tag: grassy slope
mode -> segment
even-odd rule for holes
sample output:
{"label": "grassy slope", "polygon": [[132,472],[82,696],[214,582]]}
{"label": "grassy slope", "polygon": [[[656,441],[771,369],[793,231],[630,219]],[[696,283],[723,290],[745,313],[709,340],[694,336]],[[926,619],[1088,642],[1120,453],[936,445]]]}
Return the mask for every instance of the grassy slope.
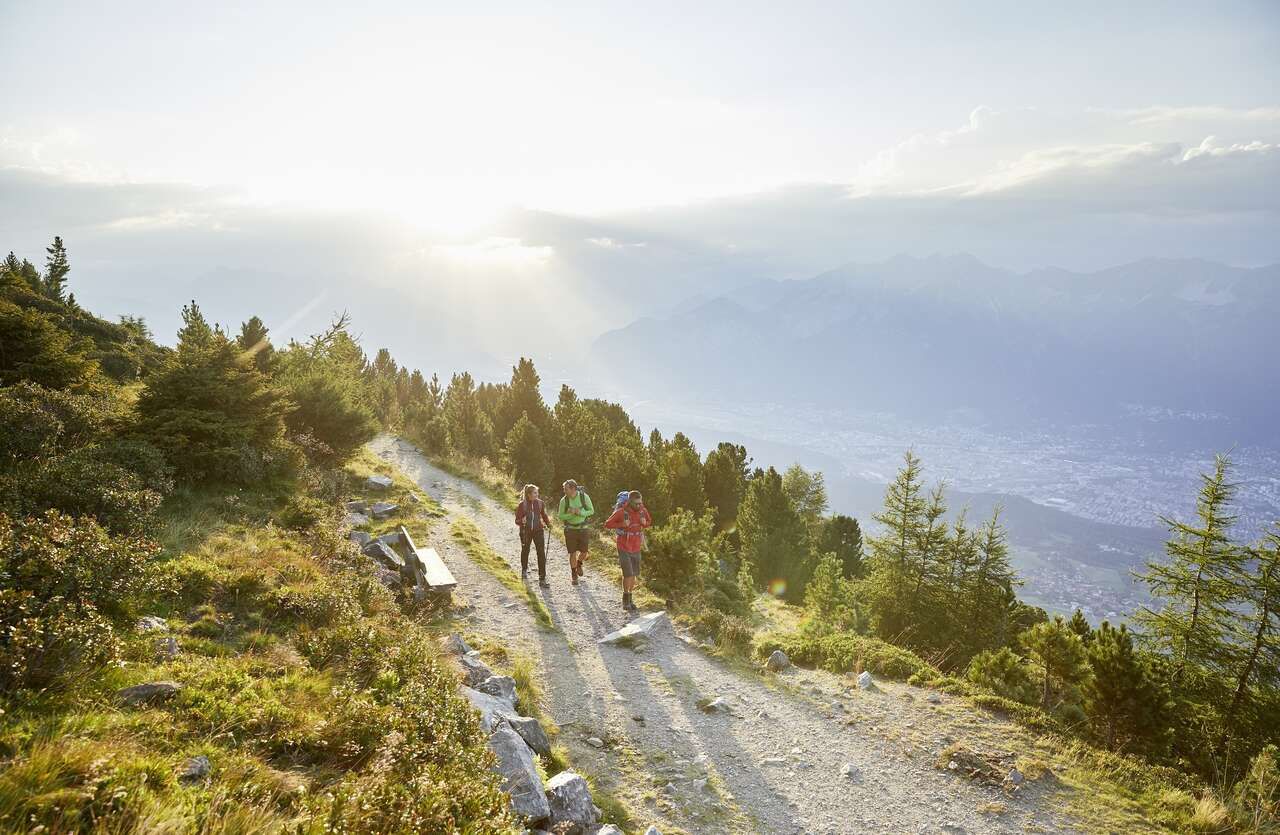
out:
{"label": "grassy slope", "polygon": [[[284,828],[311,831],[328,824],[351,831],[387,831],[410,821],[473,820],[480,831],[507,831],[505,806],[469,709],[454,693],[454,674],[437,660],[437,642],[419,623],[440,613],[419,611],[370,580],[358,557],[337,538],[335,505],[317,524],[298,532],[271,523],[300,492],[295,485],[260,491],[193,490],[177,493],[163,506],[159,535],[165,550],[154,593],[137,612],[165,617],[182,650],[171,662],[157,659],[155,633],[126,636],[126,665],[89,673],[68,687],[10,699],[0,716],[0,828],[6,831],[50,830],[262,832]],[[138,708],[122,707],[114,694],[119,687],[160,679],[179,681],[184,689],[169,702]],[[420,503],[378,527],[387,529],[402,522],[423,538],[441,510],[419,493]],[[441,776],[405,796],[395,785],[409,780],[392,776],[400,767]],[[177,776],[190,757],[207,755],[213,768],[208,780],[184,781]],[[358,475],[381,462],[360,460],[351,467]],[[409,750],[420,739],[432,753]]]}

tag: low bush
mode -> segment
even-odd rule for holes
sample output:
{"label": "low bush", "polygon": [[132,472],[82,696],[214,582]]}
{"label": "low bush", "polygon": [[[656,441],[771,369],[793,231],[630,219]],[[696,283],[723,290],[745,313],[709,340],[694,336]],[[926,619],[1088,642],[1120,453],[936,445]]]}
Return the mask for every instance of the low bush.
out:
{"label": "low bush", "polygon": [[861,664],[861,669],[886,678],[904,680],[919,674],[941,677],[942,673],[911,652],[875,638],[848,633],[814,636],[803,634],[788,634],[766,633],[756,638],[756,655],[763,660],[779,648],[795,663],[802,666],[817,667],[836,673],[851,672]]}

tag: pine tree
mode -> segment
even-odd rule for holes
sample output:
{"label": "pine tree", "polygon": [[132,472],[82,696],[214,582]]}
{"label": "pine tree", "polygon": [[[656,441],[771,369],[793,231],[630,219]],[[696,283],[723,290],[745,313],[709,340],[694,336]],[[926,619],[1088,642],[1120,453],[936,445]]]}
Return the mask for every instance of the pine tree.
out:
{"label": "pine tree", "polygon": [[99,378],[99,365],[90,355],[94,347],[88,338],[75,338],[49,315],[34,309],[19,306],[0,297],[0,385],[11,385],[25,380],[53,389],[73,389],[89,385]]}
{"label": "pine tree", "polygon": [[1248,549],[1247,555],[1255,569],[1242,571],[1235,577],[1240,591],[1232,597],[1236,601],[1246,601],[1247,605],[1232,607],[1238,618],[1233,630],[1233,643],[1237,648],[1235,665],[1229,671],[1234,685],[1231,700],[1225,712],[1219,751],[1224,751],[1230,736],[1238,733],[1237,721],[1241,711],[1252,695],[1262,689],[1274,689],[1280,681],[1280,522],[1268,533],[1261,543]]}
{"label": "pine tree", "polygon": [[540,486],[544,494],[551,495],[550,484],[550,463],[540,430],[526,414],[522,414],[506,436],[504,447],[504,453],[517,485],[534,484]]}
{"label": "pine tree", "polygon": [[912,587],[912,567],[924,521],[925,502],[921,478],[920,460],[909,450],[904,457],[904,465],[886,491],[883,510],[872,517],[882,526],[882,533],[869,540],[868,575],[865,582],[865,595],[874,627],[880,636],[891,640],[897,638],[908,625],[907,604]]}
{"label": "pine tree", "polygon": [[1088,644],[1093,636],[1093,630],[1087,619],[1080,608],[1076,608],[1069,622],[1070,629]]}
{"label": "pine tree", "polygon": [[1143,752],[1161,749],[1167,744],[1169,694],[1150,666],[1134,648],[1132,636],[1123,624],[1117,629],[1104,621],[1088,643],[1087,652],[1091,674],[1084,688],[1084,705],[1094,736],[1110,751]]}
{"label": "pine tree", "polygon": [[833,553],[827,553],[820,556],[806,585],[804,595],[805,622],[804,629],[810,634],[824,634],[848,630],[859,631],[861,618],[856,602],[856,594],[853,584],[844,577],[842,561]]}
{"label": "pine tree", "polygon": [[804,583],[809,574],[810,554],[805,542],[806,534],[803,521],[783,489],[781,475],[771,467],[759,477],[752,479],[740,508],[738,528],[741,538],[741,554],[754,568],[758,585],[794,601],[802,599]]}
{"label": "pine tree", "polygon": [[540,378],[532,360],[521,357],[517,365],[512,367],[511,382],[503,393],[495,421],[495,430],[504,438],[522,415],[527,415],[543,435],[548,431],[551,420],[551,414],[542,397],[540,389]]}
{"label": "pine tree", "polygon": [[665,451],[659,473],[659,488],[666,496],[670,510],[685,509],[700,517],[706,508],[701,459],[691,441],[681,433],[677,433]]}
{"label": "pine tree", "polygon": [[183,307],[181,314],[183,325],[178,334],[178,352],[201,350],[209,347],[213,344],[214,336],[214,330],[209,324],[196,302],[192,300],[190,304]]}
{"label": "pine tree", "polygon": [[42,284],[42,289],[45,295],[52,299],[59,301],[66,301],[65,291],[66,277],[70,269],[68,257],[61,238],[56,236],[51,246],[47,248],[47,254],[46,267]]}
{"label": "pine tree", "polygon": [[966,677],[970,682],[1003,698],[1031,705],[1037,700],[1037,688],[1031,677],[1027,664],[1008,646],[980,652],[971,659],[966,671]]}
{"label": "pine tree", "polygon": [[1149,562],[1147,571],[1136,576],[1149,587],[1152,598],[1166,601],[1159,611],[1144,606],[1134,618],[1154,645],[1173,659],[1173,676],[1175,683],[1180,680],[1189,664],[1220,668],[1227,662],[1224,651],[1229,648],[1233,579],[1241,570],[1244,554],[1228,537],[1236,518],[1228,512],[1237,486],[1227,480],[1231,464],[1225,456],[1217,456],[1213,473],[1203,475],[1196,511],[1197,523],[1187,523],[1161,517],[1173,536],[1166,545],[1168,562]]}
{"label": "pine tree", "polygon": [[703,466],[704,485],[709,504],[714,511],[717,527],[722,530],[732,525],[736,520],[739,507],[747,485],[750,459],[745,446],[722,442],[706,456]]}
{"label": "pine tree", "polygon": [[274,357],[274,349],[269,339],[268,329],[259,317],[254,316],[242,324],[240,333],[237,339],[237,344],[240,349],[251,357],[257,368],[264,373],[268,374],[272,372]]}
{"label": "pine tree", "polygon": [[1021,635],[1021,641],[1028,653],[1028,658],[1038,673],[1041,706],[1049,710],[1057,707],[1065,697],[1069,696],[1073,688],[1082,683],[1088,675],[1086,652],[1084,644],[1061,617],[1057,616],[1050,622],[1038,624]]}
{"label": "pine tree", "polygon": [[863,554],[863,538],[858,520],[843,514],[835,514],[825,520],[818,538],[818,551],[834,553],[841,562],[843,576],[849,579],[860,578],[864,573]]}
{"label": "pine tree", "polygon": [[828,501],[823,474],[819,472],[810,473],[797,463],[788,468],[783,475],[783,487],[811,531],[816,531],[822,517],[828,509]]}

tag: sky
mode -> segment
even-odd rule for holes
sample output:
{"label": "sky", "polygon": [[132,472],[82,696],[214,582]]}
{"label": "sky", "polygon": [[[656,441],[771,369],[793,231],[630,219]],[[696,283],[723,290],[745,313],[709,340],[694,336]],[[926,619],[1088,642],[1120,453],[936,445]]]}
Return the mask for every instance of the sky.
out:
{"label": "sky", "polygon": [[479,330],[500,355],[512,321],[489,310],[494,300],[538,283],[539,316],[572,315],[585,338],[638,312],[588,300],[598,285],[640,280],[646,308],[765,277],[799,277],[846,263],[907,253],[970,252],[1002,267],[1096,269],[1143,257],[1200,257],[1248,266],[1280,261],[1280,5],[1273,2],[1047,3],[433,3],[429,2],[81,3],[0,1],[0,246],[36,260],[55,233],[67,238],[83,300],[111,315],[143,309],[164,339],[187,293],[198,290],[231,320],[248,287],[260,289],[283,323],[346,305],[353,286],[379,295],[389,316],[403,297],[421,309],[449,310],[462,330]]}

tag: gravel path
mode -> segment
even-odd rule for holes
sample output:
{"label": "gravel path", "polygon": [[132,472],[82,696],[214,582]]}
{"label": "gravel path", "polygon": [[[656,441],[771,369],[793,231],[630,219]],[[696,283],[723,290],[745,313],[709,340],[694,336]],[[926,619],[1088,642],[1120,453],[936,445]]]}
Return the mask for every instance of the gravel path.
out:
{"label": "gravel path", "polygon": [[[527,606],[469,558],[448,534],[448,520],[441,520],[430,541],[457,577],[470,628],[538,661],[551,713],[574,764],[631,806],[646,825],[656,823],[664,832],[891,833],[1077,832],[1047,788],[1031,785],[1014,797],[934,767],[938,752],[954,741],[1012,745],[1026,733],[945,696],[891,682],[880,682],[878,691],[860,692],[844,677],[797,669],[777,677],[738,671],[700,651],[692,640],[667,627],[639,650],[598,645],[597,639],[626,623],[617,586],[590,568],[592,563],[614,555],[593,550],[582,586],[572,588],[563,541],[552,542],[548,556],[550,588],[541,592],[559,631],[539,630]],[[370,446],[442,504],[449,515],[467,517],[479,527],[493,549],[519,569],[519,540],[510,513],[471,483],[431,466],[408,442],[381,435]],[[732,714],[706,714],[698,708],[699,698],[727,697]]]}

